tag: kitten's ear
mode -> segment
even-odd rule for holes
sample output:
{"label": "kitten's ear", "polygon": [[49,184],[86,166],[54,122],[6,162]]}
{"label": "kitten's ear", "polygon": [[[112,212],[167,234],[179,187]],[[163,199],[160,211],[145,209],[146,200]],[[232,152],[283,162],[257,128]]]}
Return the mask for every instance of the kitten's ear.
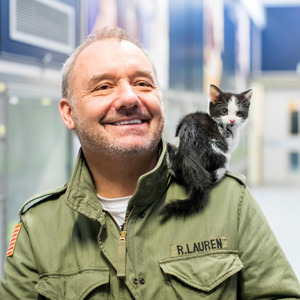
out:
{"label": "kitten's ear", "polygon": [[210,101],[214,104],[218,101],[221,93],[222,93],[220,89],[214,85],[212,83],[209,88],[209,97]]}
{"label": "kitten's ear", "polygon": [[250,89],[242,93],[246,100],[250,103],[251,98],[253,93],[253,89]]}

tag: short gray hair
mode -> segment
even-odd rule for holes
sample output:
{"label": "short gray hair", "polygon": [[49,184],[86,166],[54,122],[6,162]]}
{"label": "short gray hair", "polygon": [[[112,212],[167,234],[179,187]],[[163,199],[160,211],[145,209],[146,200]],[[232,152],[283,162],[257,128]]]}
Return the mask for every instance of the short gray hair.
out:
{"label": "short gray hair", "polygon": [[72,88],[70,85],[70,80],[73,74],[73,68],[78,57],[83,50],[95,42],[107,39],[116,39],[120,41],[120,42],[124,40],[132,43],[142,50],[142,51],[148,59],[152,66],[156,78],[156,71],[153,63],[148,54],[139,41],[132,38],[126,33],[126,31],[121,28],[117,27],[106,27],[99,31],[96,31],[89,35],[74,51],[65,62],[62,68],[62,97],[68,99],[72,104],[73,100],[73,93]]}

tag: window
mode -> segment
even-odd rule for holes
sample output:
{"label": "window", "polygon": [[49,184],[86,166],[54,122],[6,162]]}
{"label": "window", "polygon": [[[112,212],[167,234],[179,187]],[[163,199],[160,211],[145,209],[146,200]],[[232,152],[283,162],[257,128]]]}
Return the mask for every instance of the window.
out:
{"label": "window", "polygon": [[295,152],[292,152],[289,154],[290,158],[289,156],[290,164],[290,170],[294,172],[298,172],[300,170],[299,161],[299,153]]}
{"label": "window", "polygon": [[292,111],[291,113],[291,117],[290,130],[291,134],[299,134],[299,111]]}
{"label": "window", "polygon": [[296,135],[300,135],[300,101],[299,99],[296,99],[289,101],[288,108],[289,106],[289,133],[294,136]]}

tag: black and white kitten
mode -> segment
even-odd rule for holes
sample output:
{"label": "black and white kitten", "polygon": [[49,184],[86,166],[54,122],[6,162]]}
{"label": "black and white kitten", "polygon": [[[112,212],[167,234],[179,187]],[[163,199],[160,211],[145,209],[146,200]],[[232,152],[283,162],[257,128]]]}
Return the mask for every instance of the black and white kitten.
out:
{"label": "black and white kitten", "polygon": [[217,182],[221,180],[228,169],[230,154],[237,144],[239,137],[239,132],[241,127],[247,119],[250,105],[250,101],[252,94],[252,88],[239,94],[223,92],[214,85],[210,85],[209,90],[209,113],[197,112],[186,115],[180,122],[176,129],[177,144],[172,144],[168,143],[168,157],[170,172],[178,181],[187,187],[190,196],[185,200],[175,200],[163,207],[160,212],[161,215],[170,216],[183,216],[198,212],[204,207],[207,202],[209,193],[212,188]]}

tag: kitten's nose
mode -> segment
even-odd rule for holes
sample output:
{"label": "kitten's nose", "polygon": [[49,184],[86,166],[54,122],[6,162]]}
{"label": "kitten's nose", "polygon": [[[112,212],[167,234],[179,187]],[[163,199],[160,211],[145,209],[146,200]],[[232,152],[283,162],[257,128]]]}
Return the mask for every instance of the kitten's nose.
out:
{"label": "kitten's nose", "polygon": [[234,124],[235,120],[234,119],[230,119],[230,123],[233,124]]}

